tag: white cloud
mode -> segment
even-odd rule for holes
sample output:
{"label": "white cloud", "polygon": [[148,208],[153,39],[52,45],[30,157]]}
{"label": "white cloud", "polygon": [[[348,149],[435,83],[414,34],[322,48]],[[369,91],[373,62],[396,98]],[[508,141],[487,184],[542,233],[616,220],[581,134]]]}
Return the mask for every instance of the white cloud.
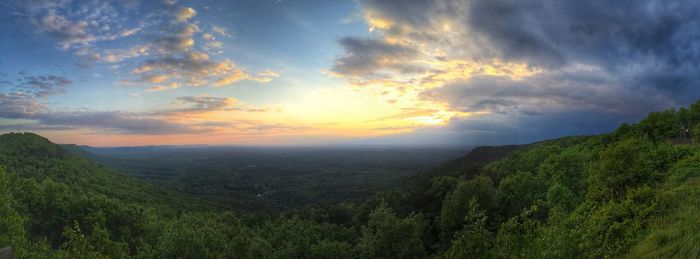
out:
{"label": "white cloud", "polygon": [[193,9],[189,7],[186,7],[182,8],[178,11],[177,12],[175,16],[179,22],[185,22],[187,21],[196,15],[196,11]]}

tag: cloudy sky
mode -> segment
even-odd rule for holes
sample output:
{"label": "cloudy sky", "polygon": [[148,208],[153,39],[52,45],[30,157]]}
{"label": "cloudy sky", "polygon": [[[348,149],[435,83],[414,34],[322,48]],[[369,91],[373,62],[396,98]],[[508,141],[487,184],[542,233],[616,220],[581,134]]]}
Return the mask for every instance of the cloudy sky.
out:
{"label": "cloudy sky", "polygon": [[11,0],[0,2],[0,131],[35,131],[57,142],[107,146],[166,144],[225,144],[266,145],[356,143],[379,144],[437,144],[460,145],[522,143],[572,134],[592,134],[613,130],[620,122],[635,122],[651,111],[684,106],[700,98],[700,1],[662,1],[400,0],[318,1],[284,0],[193,1],[159,0],[82,1],[74,0]]}

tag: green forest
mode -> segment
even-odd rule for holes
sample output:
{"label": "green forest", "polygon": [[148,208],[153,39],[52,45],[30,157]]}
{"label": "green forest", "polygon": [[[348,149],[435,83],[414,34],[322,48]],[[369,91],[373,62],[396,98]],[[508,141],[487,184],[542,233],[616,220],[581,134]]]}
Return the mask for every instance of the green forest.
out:
{"label": "green forest", "polygon": [[700,106],[699,102],[687,108],[652,113],[636,125],[623,124],[614,132],[592,136],[573,136],[520,146],[477,148],[464,157],[417,174],[401,177],[399,186],[374,193],[364,200],[311,207],[264,215],[198,205],[196,200],[172,190],[132,177],[83,157],[32,133],[11,133],[0,136],[0,248],[11,246],[17,258],[491,258],[696,258],[700,252],[700,146],[692,144],[674,144],[679,138],[700,141]]}

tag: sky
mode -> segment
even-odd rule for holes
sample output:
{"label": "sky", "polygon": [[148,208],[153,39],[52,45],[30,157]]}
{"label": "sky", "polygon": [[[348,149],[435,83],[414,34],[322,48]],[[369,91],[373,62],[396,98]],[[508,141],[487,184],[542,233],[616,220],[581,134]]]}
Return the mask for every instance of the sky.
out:
{"label": "sky", "polygon": [[386,144],[393,145],[473,145],[523,143],[569,135],[595,134],[613,130],[622,122],[636,122],[652,111],[686,106],[700,97],[700,1],[456,0],[333,0],[252,0],[218,1],[139,0],[102,1],[56,0],[9,0],[0,4],[0,132],[23,131],[37,132],[56,142],[101,146],[165,145],[191,144],[252,145]]}

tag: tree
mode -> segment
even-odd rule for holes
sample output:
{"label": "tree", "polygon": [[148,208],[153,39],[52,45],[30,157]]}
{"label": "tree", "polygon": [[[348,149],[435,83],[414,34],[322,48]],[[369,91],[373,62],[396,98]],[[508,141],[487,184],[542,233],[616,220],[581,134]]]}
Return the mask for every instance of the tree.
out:
{"label": "tree", "polygon": [[465,181],[461,181],[457,186],[454,191],[447,195],[443,202],[442,211],[439,218],[439,224],[443,241],[447,243],[453,238],[456,231],[462,228],[464,221],[464,217],[469,209],[469,202],[473,199],[481,206],[486,209],[491,208],[496,200],[496,191],[490,178],[482,176],[478,176],[471,180]]}
{"label": "tree", "polygon": [[167,258],[224,258],[224,256],[236,256],[230,253],[227,240],[224,231],[226,228],[216,220],[219,218],[210,214],[186,214],[173,221],[168,223],[159,238],[155,251],[158,257]]}
{"label": "tree", "polygon": [[[96,247],[90,241],[82,232],[78,223],[74,221],[74,225],[71,227],[66,227],[64,231],[63,235],[66,241],[61,247],[61,257],[70,258],[82,258],[86,259],[93,258],[111,258],[108,256],[102,254],[98,252]],[[124,256],[121,256],[122,259]]]}
{"label": "tree", "polygon": [[573,209],[577,203],[574,195],[569,188],[559,183],[555,183],[548,189],[547,194],[547,205],[551,208],[558,210],[560,212],[567,212]]}
{"label": "tree", "polygon": [[352,246],[346,242],[342,242],[326,240],[323,240],[311,246],[309,253],[309,258],[316,259],[331,259],[329,258],[338,259],[347,259],[354,258],[352,251]]}
{"label": "tree", "polygon": [[546,186],[540,182],[529,172],[517,172],[516,174],[508,176],[502,180],[499,186],[499,193],[500,201],[499,205],[504,215],[509,216],[517,214],[523,209],[531,205],[535,200],[543,198]]}
{"label": "tree", "polygon": [[12,246],[16,247],[18,243],[23,241],[25,233],[24,226],[24,219],[15,210],[12,205],[13,201],[10,191],[11,184],[4,168],[0,167],[0,247]]}
{"label": "tree", "polygon": [[540,205],[536,204],[525,210],[520,214],[511,218],[500,226],[496,239],[496,244],[498,257],[505,258],[509,257],[514,258],[537,258],[536,253],[538,253],[537,249],[534,246],[538,232],[540,227],[540,223],[532,218],[535,213],[542,208]]}
{"label": "tree", "polygon": [[491,249],[493,245],[493,234],[487,228],[487,217],[484,212],[478,208],[478,204],[475,199],[471,199],[468,206],[468,211],[465,217],[465,226],[461,231],[457,233],[456,238],[445,254],[445,258],[487,258],[491,257]]}
{"label": "tree", "polygon": [[397,217],[392,209],[389,208],[386,203],[381,203],[370,215],[367,225],[362,228],[362,236],[358,245],[358,248],[363,258],[423,258],[426,254],[422,241],[422,236],[425,230],[426,222],[420,214],[414,214],[402,219]]}
{"label": "tree", "polygon": [[693,140],[693,143],[700,143],[700,123],[698,123],[694,125],[691,131]]}
{"label": "tree", "polygon": [[645,159],[643,153],[648,152],[653,148],[651,143],[634,138],[630,138],[610,146],[602,152],[598,163],[589,179],[589,196],[596,201],[605,201],[611,199],[624,197],[625,193],[628,188],[641,185],[650,180],[653,172],[653,168],[652,161]]}

